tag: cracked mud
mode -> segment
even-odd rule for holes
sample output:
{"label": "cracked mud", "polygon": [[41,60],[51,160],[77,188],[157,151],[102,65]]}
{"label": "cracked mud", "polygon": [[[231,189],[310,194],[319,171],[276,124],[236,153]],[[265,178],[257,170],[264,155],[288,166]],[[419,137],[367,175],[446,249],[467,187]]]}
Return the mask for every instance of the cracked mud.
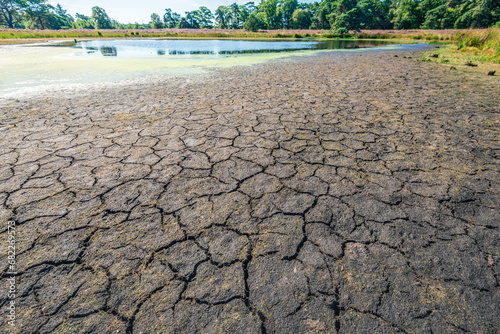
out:
{"label": "cracked mud", "polygon": [[[7,220],[17,221],[17,325],[13,330],[1,316],[0,332],[25,333],[497,333],[500,329],[500,308],[499,125],[500,85],[497,78],[453,73],[432,65],[394,56],[392,51],[359,53],[335,52],[311,58],[239,68],[215,70],[211,74],[183,77],[147,86],[135,86],[62,97],[3,102],[0,117],[0,194],[1,240],[7,240]],[[7,272],[6,249],[2,242],[2,272]],[[0,304],[4,313],[9,299],[2,290]]]}

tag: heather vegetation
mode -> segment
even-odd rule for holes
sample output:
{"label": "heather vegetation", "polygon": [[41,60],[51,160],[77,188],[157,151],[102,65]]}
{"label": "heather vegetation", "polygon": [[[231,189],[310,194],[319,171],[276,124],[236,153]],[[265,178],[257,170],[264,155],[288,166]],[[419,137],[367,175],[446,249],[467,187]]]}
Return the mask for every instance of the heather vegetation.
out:
{"label": "heather vegetation", "polygon": [[312,3],[301,3],[296,0],[263,0],[258,4],[251,2],[241,5],[234,3],[228,6],[220,6],[213,12],[203,5],[198,9],[179,14],[167,8],[164,13],[152,13],[148,24],[129,23],[125,24],[110,18],[104,9],[96,6],[92,8],[91,17],[77,13],[74,18],[61,5],[53,6],[46,0],[0,0],[0,27],[28,29],[52,30],[67,29],[162,29],[166,28],[195,29],[244,29],[248,31],[269,30],[311,29],[330,30],[334,33],[343,34],[353,31],[372,29],[455,29],[486,28],[500,25],[500,2],[496,0],[324,0]]}

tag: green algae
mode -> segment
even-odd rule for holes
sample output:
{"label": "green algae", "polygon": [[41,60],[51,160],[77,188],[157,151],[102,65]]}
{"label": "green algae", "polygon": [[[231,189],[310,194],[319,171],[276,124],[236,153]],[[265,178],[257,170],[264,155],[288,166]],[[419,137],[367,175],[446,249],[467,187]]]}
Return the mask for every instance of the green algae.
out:
{"label": "green algae", "polygon": [[157,75],[166,76],[178,76],[204,73],[213,68],[244,66],[279,60],[294,56],[304,56],[314,54],[320,51],[302,51],[283,53],[271,53],[230,56],[198,55],[145,58],[88,57],[80,55],[72,48],[55,48],[39,46],[10,46],[0,48],[0,70],[3,74],[0,83],[0,95],[15,97],[16,94],[25,94],[32,90],[76,84],[111,83]]}

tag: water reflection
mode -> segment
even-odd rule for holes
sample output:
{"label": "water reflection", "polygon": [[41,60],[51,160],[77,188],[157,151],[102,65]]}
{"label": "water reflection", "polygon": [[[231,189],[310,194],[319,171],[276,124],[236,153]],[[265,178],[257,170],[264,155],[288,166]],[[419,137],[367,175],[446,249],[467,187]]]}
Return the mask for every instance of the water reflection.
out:
{"label": "water reflection", "polygon": [[101,54],[104,56],[117,56],[117,48],[115,47],[106,47],[104,46],[100,48]]}
{"label": "water reflection", "polygon": [[[390,41],[354,40],[300,41],[260,41],[238,40],[166,40],[136,39],[132,40],[124,39],[106,40],[83,41],[76,44],[75,47],[82,49],[82,54],[90,54],[106,56],[123,57],[149,57],[187,55],[211,55],[220,56],[259,53],[282,52],[305,50],[351,49],[360,48],[373,47],[394,44]],[[94,52],[100,49],[100,54]]]}

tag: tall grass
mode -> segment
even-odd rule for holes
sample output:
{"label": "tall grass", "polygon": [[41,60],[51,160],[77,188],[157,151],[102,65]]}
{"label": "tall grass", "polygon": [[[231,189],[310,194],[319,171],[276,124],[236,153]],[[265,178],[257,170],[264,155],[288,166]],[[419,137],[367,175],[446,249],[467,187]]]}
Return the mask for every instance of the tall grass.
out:
{"label": "tall grass", "polygon": [[453,35],[449,45],[445,48],[425,53],[420,59],[426,61],[435,61],[441,63],[449,63],[453,65],[462,65],[466,62],[472,62],[478,64],[487,64],[493,69],[498,69],[496,64],[500,64],[500,26],[487,29],[479,29],[459,31]]}
{"label": "tall grass", "polygon": [[500,27],[496,27],[485,30],[473,30],[465,32],[466,33],[457,34],[456,39],[458,50],[475,51],[479,51],[482,53],[487,54],[491,56],[500,58]]}
{"label": "tall grass", "polygon": [[441,31],[419,30],[397,31],[399,30],[380,30],[364,31],[360,33],[351,32],[350,34],[337,34],[330,31],[320,30],[263,30],[256,32],[251,32],[243,30],[225,29],[124,29],[102,30],[98,31],[91,29],[45,30],[11,29],[0,28],[0,39],[20,39],[67,38],[101,38],[148,37],[185,38],[276,38],[282,39],[309,38],[347,38],[370,39],[406,39],[430,41],[448,41],[456,31]]}

